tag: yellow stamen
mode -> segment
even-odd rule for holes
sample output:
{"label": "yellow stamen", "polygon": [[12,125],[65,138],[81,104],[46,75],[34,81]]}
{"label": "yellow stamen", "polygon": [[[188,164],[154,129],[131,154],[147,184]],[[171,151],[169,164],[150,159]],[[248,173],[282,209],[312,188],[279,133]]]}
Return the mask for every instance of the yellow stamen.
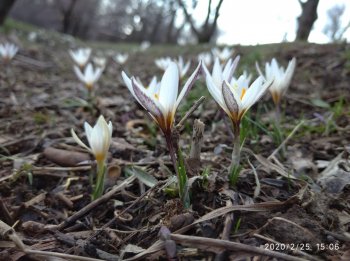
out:
{"label": "yellow stamen", "polygon": [[159,100],[159,95],[158,94],[154,94],[155,99],[158,100]]}
{"label": "yellow stamen", "polygon": [[240,100],[242,100],[246,92],[246,89],[244,88],[242,88],[241,97],[240,95]]}

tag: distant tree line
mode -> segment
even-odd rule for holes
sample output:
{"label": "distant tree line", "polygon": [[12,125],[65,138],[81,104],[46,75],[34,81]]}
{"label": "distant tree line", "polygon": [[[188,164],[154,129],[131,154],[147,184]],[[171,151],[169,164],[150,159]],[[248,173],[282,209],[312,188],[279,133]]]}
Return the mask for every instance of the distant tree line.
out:
{"label": "distant tree line", "polygon": [[[12,18],[46,28],[55,30],[84,39],[92,39],[116,41],[136,42],[149,41],[153,43],[197,42],[202,43],[215,42],[218,35],[217,23],[224,0],[206,0],[206,12],[201,13],[202,17],[193,17],[194,12],[198,6],[199,0],[78,0],[0,0],[0,26],[8,14]],[[317,19],[317,8],[320,0],[294,0],[299,2],[302,10],[300,15],[297,19],[298,25],[296,36],[296,41],[307,41],[314,23]],[[336,41],[341,39],[345,32],[350,26],[350,22],[345,28],[341,28],[340,18],[344,12],[345,6],[336,6],[328,12],[329,22],[324,30],[331,40]]]}
{"label": "distant tree line", "polygon": [[[4,17],[12,6],[9,16],[15,19],[36,25],[42,27],[55,30],[84,39],[91,39],[140,42],[145,40],[155,43],[175,43],[182,39],[186,41],[190,41],[207,42],[214,41],[217,34],[217,22],[222,4],[223,0],[214,1],[209,0],[207,10],[203,15],[204,21],[202,25],[193,19],[192,14],[198,5],[198,0],[120,0],[112,0],[106,1],[94,0],[0,0],[0,18]],[[6,3],[7,9],[5,14],[1,15],[1,4],[5,2],[11,2],[11,5]]]}

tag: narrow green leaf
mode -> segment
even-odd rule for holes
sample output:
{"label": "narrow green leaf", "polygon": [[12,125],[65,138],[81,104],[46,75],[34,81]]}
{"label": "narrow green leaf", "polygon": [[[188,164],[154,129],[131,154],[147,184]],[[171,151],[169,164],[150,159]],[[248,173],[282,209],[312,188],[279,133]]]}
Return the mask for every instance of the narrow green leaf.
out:
{"label": "narrow green leaf", "polygon": [[144,184],[149,187],[151,187],[155,186],[158,182],[158,180],[151,175],[147,173],[147,172],[140,168],[134,167],[127,167],[123,170],[128,174],[131,175],[135,175],[138,179],[138,180]]}

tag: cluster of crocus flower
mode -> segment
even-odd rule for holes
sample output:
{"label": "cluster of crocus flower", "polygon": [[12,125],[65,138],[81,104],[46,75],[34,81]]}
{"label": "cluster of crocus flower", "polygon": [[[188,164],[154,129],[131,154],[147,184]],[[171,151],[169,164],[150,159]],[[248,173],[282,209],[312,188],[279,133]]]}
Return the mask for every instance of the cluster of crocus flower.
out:
{"label": "cluster of crocus flower", "polygon": [[[240,139],[240,125],[243,118],[247,112],[264,94],[269,88],[275,103],[280,101],[280,98],[290,83],[296,64],[295,57],[291,60],[286,71],[278,65],[277,61],[274,58],[271,63],[266,63],[265,74],[263,74],[258,66],[257,67],[260,75],[252,82],[252,75],[245,71],[243,74],[235,78],[234,73],[240,58],[239,56],[234,59],[228,58],[227,62],[222,65],[219,57],[216,57],[211,73],[201,59],[196,69],[188,79],[179,93],[179,90],[181,70],[179,64],[184,68],[191,65],[184,65],[182,57],[176,62],[170,58],[164,58],[161,62],[165,69],[162,79],[159,83],[155,75],[148,85],[144,85],[138,77],[129,77],[123,70],[122,77],[126,86],[139,104],[146,110],[159,127],[164,135],[175,171],[179,175],[178,167],[177,142],[174,138],[174,131],[175,113],[181,101],[189,91],[202,71],[209,92],[216,102],[229,117],[232,123],[234,136],[233,145],[232,160],[229,169],[230,174],[240,165],[240,152],[241,148]],[[93,129],[89,124],[85,123],[84,127],[90,148],[83,144],[73,130],[72,134],[75,140],[82,146],[86,148],[95,155],[98,167],[98,173],[104,173],[106,157],[110,142],[112,130],[112,123],[107,124],[102,115]],[[79,67],[75,67],[78,77],[87,82],[93,82],[95,78],[98,78],[101,72],[94,72],[90,64],[88,64],[85,69],[90,71],[87,75],[95,75],[95,77],[89,77],[80,73]],[[96,189],[94,195],[100,195],[103,191],[100,178],[103,174],[98,174]],[[179,192],[182,199],[184,195],[180,188]]]}
{"label": "cluster of crocus flower", "polygon": [[107,59],[103,57],[95,57],[92,59],[95,66],[94,68],[93,64],[89,62],[91,54],[91,48],[80,48],[76,50],[69,50],[69,53],[75,64],[73,67],[75,73],[79,80],[83,83],[89,94],[89,98],[91,98],[92,91],[95,84],[101,76],[106,65]]}
{"label": "cluster of crocus flower", "polygon": [[11,43],[3,43],[5,44],[0,44],[0,56],[2,57],[3,61],[7,63],[7,62],[11,61],[18,51],[18,47],[15,45]]}
{"label": "cluster of crocus flower", "polygon": [[71,131],[72,136],[77,143],[84,148],[89,152],[94,155],[97,165],[97,171],[96,184],[91,198],[96,199],[103,194],[104,186],[104,181],[106,169],[106,163],[107,155],[111,142],[112,133],[113,129],[112,124],[109,120],[108,124],[102,115],[98,119],[94,127],[92,127],[89,123],[85,122],[84,125],[85,132],[89,146],[85,145],[77,135],[72,128]]}
{"label": "cluster of crocus flower", "polygon": [[185,64],[183,57],[179,55],[178,59],[173,59],[169,57],[165,57],[157,59],[155,61],[156,66],[162,70],[165,71],[172,62],[176,63],[178,67],[180,80],[181,79],[184,78],[184,77],[187,73],[190,67],[191,63],[191,61],[187,61]]}

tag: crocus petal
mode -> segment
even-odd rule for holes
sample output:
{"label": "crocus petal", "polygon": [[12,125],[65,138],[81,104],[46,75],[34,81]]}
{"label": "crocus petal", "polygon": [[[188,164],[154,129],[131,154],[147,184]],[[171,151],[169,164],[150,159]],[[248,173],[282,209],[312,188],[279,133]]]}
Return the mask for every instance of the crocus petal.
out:
{"label": "crocus petal", "polygon": [[227,82],[228,81],[224,81],[223,84],[222,89],[222,93],[224,101],[230,113],[229,116],[234,120],[238,120],[233,117],[239,113],[239,106],[235,97],[235,96],[231,90],[232,89]]}
{"label": "crocus petal", "polygon": [[246,110],[247,110],[259,100],[270,86],[273,84],[273,79],[269,80],[265,82],[264,81],[263,77],[260,76],[255,80],[247,91],[242,101],[242,107]]}
{"label": "crocus petal", "polygon": [[219,58],[216,58],[214,64],[212,72],[212,76],[215,83],[219,86],[222,84],[223,78],[222,76],[223,72],[222,74],[222,69],[220,63]]}
{"label": "crocus petal", "polygon": [[164,118],[164,113],[163,115],[164,110],[163,106],[154,98],[149,97],[137,84],[137,83],[133,78],[132,80],[132,84],[133,90],[139,102],[151,115],[157,119],[162,118]]}
{"label": "crocus petal", "polygon": [[214,99],[225,112],[229,115],[230,113],[225,103],[223,98],[221,88],[223,87],[218,87],[214,81],[213,77],[210,74],[208,70],[204,64],[203,63],[202,67],[205,73],[206,77],[206,82],[208,90],[211,95]]}
{"label": "crocus petal", "polygon": [[289,85],[294,73],[296,65],[296,59],[294,56],[293,58],[289,63],[285,73],[285,82],[286,86],[285,91]]}
{"label": "crocus petal", "polygon": [[103,72],[103,69],[99,67],[97,67],[95,73],[94,72],[94,77],[93,82],[96,82],[101,76]]}
{"label": "crocus petal", "polygon": [[177,98],[176,103],[174,109],[175,111],[179,105],[179,104],[184,97],[184,95],[185,97],[193,85],[195,81],[198,77],[201,72],[202,64],[202,62],[199,62],[198,66],[186,82],[179,95]]}
{"label": "crocus petal", "polygon": [[81,71],[80,72],[80,68],[76,66],[72,67],[74,68],[74,71],[77,76],[78,77],[80,81],[85,82],[85,78]]}
{"label": "crocus petal", "polygon": [[135,94],[133,89],[131,80],[123,70],[122,73],[122,77],[124,81],[125,84],[129,90],[133,95],[136,98]]}
{"label": "crocus petal", "polygon": [[94,73],[93,68],[91,63],[89,63],[86,67],[84,73],[85,77],[91,81]]}
{"label": "crocus petal", "polygon": [[87,138],[89,145],[91,144],[92,131],[93,129],[90,125],[89,123],[85,122],[84,123],[84,128]]}
{"label": "crocus petal", "polygon": [[230,58],[226,65],[222,74],[225,81],[226,79],[229,83],[230,82],[233,76],[234,72],[235,71],[240,59],[240,58],[239,54],[234,60],[231,64],[231,60]]}
{"label": "crocus petal", "polygon": [[71,134],[74,140],[82,147],[86,149],[90,152],[92,152],[90,148],[84,144],[76,134],[74,130],[72,128],[71,130]]}
{"label": "crocus petal", "polygon": [[265,76],[262,72],[261,70],[258,62],[255,63],[256,67],[257,70],[259,75],[261,76],[266,80]]}
{"label": "crocus petal", "polygon": [[170,62],[163,76],[161,81],[161,85],[159,95],[159,101],[163,106],[166,112],[169,112],[173,110],[176,100],[178,94],[179,82],[179,74],[178,67],[174,62]]}

